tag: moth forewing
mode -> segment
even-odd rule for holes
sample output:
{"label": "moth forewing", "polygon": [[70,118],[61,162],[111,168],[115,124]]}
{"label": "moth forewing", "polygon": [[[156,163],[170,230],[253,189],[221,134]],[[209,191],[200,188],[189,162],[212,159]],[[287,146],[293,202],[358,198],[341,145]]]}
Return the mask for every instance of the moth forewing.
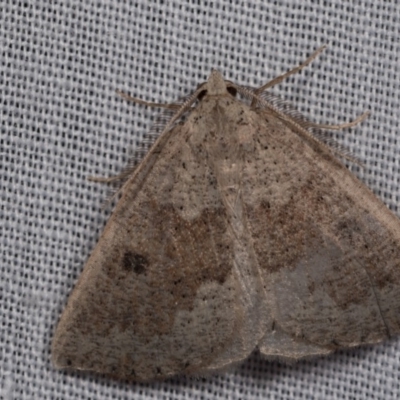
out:
{"label": "moth forewing", "polygon": [[[126,379],[148,381],[180,374],[200,374],[221,369],[241,361],[257,348],[266,356],[294,359],[328,353],[338,348],[376,342],[398,333],[400,321],[400,222],[370,191],[347,170],[326,145],[313,136],[302,121],[266,102],[257,90],[252,92],[223,79],[215,69],[207,80],[180,106],[150,150],[122,187],[122,195],[69,300],[55,333],[52,346],[53,362],[57,367],[90,370]],[[233,97],[235,91],[250,96],[250,103],[246,104]]]}

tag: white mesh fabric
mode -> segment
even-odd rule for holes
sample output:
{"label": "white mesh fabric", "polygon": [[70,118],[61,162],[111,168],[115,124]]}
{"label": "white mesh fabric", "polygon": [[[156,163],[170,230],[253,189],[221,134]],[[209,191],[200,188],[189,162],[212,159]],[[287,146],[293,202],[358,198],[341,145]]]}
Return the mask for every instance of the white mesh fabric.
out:
{"label": "white mesh fabric", "polygon": [[367,167],[359,174],[398,215],[400,187],[398,128],[400,117],[399,41],[400,5],[393,1],[320,2],[287,0],[276,2],[256,1],[241,2],[217,1],[71,1],[63,2],[38,0],[34,2],[2,0],[0,11],[0,86],[1,114],[0,163],[1,262],[0,267],[0,399],[240,399],[395,399],[400,395],[400,338],[378,345],[350,350],[288,366],[266,361],[255,354],[234,371],[199,379],[178,379],[147,385],[122,383],[82,373],[66,373],[55,370],[50,363],[50,342],[56,323],[85,261],[94,247],[109,215],[101,207],[108,194],[108,187],[85,180],[88,175],[110,176],[121,170],[144,133],[150,128],[155,112],[144,107],[126,103],[114,94],[117,88],[149,101],[170,102],[188,93],[207,77],[211,68],[219,68],[228,79],[241,84],[256,86],[297,65],[322,44],[329,44],[328,48],[310,67],[273,90],[288,99],[315,121],[335,123],[348,121],[369,108],[372,112],[369,120],[353,130],[340,133],[341,140]]}

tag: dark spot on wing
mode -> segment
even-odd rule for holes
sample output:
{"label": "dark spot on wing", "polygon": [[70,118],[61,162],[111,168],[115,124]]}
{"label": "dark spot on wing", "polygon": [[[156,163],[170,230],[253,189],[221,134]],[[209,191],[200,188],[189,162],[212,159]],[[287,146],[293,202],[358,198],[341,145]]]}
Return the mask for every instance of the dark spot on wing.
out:
{"label": "dark spot on wing", "polygon": [[124,255],[123,259],[122,260],[122,267],[127,271],[132,271],[136,273],[137,274],[142,274],[146,272],[147,267],[149,263],[147,259],[143,256],[137,253],[135,253],[131,251],[127,251]]}

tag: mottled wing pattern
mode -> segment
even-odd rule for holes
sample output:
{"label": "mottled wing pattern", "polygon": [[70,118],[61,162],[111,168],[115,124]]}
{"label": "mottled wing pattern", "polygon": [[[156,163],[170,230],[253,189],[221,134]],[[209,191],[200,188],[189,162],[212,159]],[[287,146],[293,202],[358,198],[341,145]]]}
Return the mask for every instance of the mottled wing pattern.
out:
{"label": "mottled wing pattern", "polygon": [[400,329],[400,224],[381,201],[330,154],[329,150],[306,136],[301,130],[297,131],[279,119],[260,111],[262,118],[253,118],[260,127],[255,131],[254,140],[256,147],[252,159],[246,163],[242,181],[243,199],[249,231],[262,273],[269,307],[265,312],[274,320],[260,344],[260,351],[266,355],[292,358],[327,353],[337,348],[377,342],[398,333]]}
{"label": "mottled wing pattern", "polygon": [[[187,122],[166,133],[125,186],[120,200],[83,272],[63,314],[53,341],[53,359],[56,366],[88,370],[141,381],[163,378],[180,373],[188,373],[217,369],[243,359],[253,350],[265,331],[265,317],[259,318],[264,299],[259,271],[253,267],[240,234],[240,219],[232,220],[226,197],[220,190],[221,178],[217,171],[226,160],[218,160],[220,142],[211,140],[209,135],[220,138],[226,137],[226,123],[220,120],[217,107],[209,106],[216,111],[203,121],[206,110],[195,110]],[[228,190],[237,191],[232,185]]]}
{"label": "mottled wing pattern", "polygon": [[199,373],[220,369],[245,358],[257,347],[267,356],[293,359],[330,352],[337,348],[376,342],[400,332],[400,223],[378,199],[339,162],[325,145],[319,142],[287,117],[272,109],[250,108],[231,96],[227,88],[241,90],[213,70],[207,83],[200,87],[189,99],[201,98],[193,110],[190,103],[182,112],[191,111],[186,122],[166,130],[122,189],[123,194],[82,274],[63,314],[53,340],[53,361],[56,366],[97,371],[123,378],[145,381],[185,373]]}

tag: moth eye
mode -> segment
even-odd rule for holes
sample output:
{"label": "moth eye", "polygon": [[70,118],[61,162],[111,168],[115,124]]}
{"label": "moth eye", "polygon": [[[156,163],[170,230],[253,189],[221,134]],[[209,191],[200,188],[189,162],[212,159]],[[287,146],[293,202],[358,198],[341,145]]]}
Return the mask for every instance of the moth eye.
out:
{"label": "moth eye", "polygon": [[229,93],[234,97],[236,97],[237,92],[236,88],[232,87],[229,87],[228,85],[227,89],[228,93]]}
{"label": "moth eye", "polygon": [[208,90],[204,90],[202,91],[201,91],[197,97],[198,100],[202,100],[202,98],[206,95],[207,91]]}

